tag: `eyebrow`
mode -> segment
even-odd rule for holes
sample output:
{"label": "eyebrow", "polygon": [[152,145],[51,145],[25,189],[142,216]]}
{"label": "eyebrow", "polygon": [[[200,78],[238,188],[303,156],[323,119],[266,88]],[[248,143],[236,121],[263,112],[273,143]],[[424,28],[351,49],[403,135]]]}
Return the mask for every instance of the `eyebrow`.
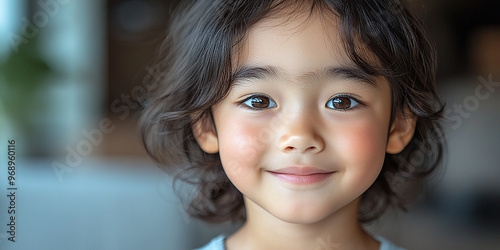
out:
{"label": "eyebrow", "polygon": [[241,80],[260,79],[273,78],[278,76],[278,70],[275,68],[270,66],[262,67],[242,66],[244,67],[239,68],[233,75],[233,79],[236,80]]}
{"label": "eyebrow", "polygon": [[357,67],[332,67],[327,69],[328,76],[332,78],[338,78],[342,79],[351,80],[350,79],[363,82],[372,85],[376,86],[376,80],[373,76],[369,74]]}
{"label": "eyebrow", "polygon": [[[316,72],[310,72],[302,75],[298,78],[318,78],[324,76],[335,79],[353,80],[359,82],[366,83],[370,85],[375,86],[377,82],[375,78],[371,75],[356,67],[347,66],[347,67],[342,66],[340,67],[330,67],[320,71]],[[233,75],[233,81],[243,80],[262,79],[275,78],[284,75],[282,70],[275,67],[269,66],[260,67],[258,66],[243,66],[237,70]]]}

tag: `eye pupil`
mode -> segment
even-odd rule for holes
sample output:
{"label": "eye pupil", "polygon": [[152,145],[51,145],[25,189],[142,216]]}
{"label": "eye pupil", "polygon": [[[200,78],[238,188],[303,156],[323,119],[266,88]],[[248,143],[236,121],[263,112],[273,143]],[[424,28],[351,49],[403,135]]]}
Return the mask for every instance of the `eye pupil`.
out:
{"label": "eye pupil", "polygon": [[269,107],[269,100],[268,98],[258,97],[253,97],[251,100],[252,107],[259,108],[265,108]]}
{"label": "eye pupil", "polygon": [[275,102],[269,97],[264,95],[256,94],[251,96],[240,102],[239,101],[239,105],[241,105],[246,108],[253,110],[264,110],[276,107],[277,106]]}
{"label": "eye pupil", "polygon": [[338,97],[332,100],[332,105],[333,103],[334,108],[339,109],[347,109],[351,107],[351,100],[349,98],[345,97]]}

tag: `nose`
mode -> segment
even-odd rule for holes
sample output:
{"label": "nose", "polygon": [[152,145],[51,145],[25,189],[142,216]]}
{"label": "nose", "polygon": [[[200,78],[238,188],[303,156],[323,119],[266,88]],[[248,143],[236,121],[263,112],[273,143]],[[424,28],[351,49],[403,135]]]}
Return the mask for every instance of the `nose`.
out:
{"label": "nose", "polygon": [[280,139],[280,147],[283,152],[288,153],[317,153],[322,152],[325,146],[325,142],[319,133],[317,126],[313,118],[306,115],[295,115],[284,127],[284,132]]}

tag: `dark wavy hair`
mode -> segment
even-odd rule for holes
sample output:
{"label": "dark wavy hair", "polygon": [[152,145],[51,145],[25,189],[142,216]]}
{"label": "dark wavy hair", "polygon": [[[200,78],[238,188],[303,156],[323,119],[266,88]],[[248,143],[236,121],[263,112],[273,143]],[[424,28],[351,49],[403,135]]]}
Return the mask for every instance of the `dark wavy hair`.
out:
{"label": "dark wavy hair", "polygon": [[424,184],[424,180],[437,168],[442,159],[444,139],[439,123],[444,106],[437,94],[435,85],[436,63],[435,51],[415,17],[398,0],[360,0],[356,1],[334,0],[199,0],[182,3],[175,11],[155,69],[158,73],[157,81],[151,82],[148,98],[143,102],[144,109],[139,123],[142,142],[147,152],[168,173],[175,175],[175,180],[182,180],[193,184],[195,191],[187,208],[188,213],[196,218],[215,223],[245,220],[245,209],[242,195],[231,183],[224,172],[218,154],[207,154],[199,146],[193,134],[192,125],[198,121],[213,125],[211,108],[225,97],[231,89],[233,78],[232,60],[251,26],[260,20],[276,13],[284,13],[292,15],[298,11],[308,10],[333,17],[338,21],[343,46],[349,57],[357,66],[370,75],[386,77],[392,90],[392,107],[391,124],[396,114],[417,117],[415,135],[405,149],[398,154],[387,154],[381,173],[371,187],[362,195],[358,217],[360,222],[369,222],[381,216],[390,205],[405,209],[407,202],[404,185],[410,182]]}

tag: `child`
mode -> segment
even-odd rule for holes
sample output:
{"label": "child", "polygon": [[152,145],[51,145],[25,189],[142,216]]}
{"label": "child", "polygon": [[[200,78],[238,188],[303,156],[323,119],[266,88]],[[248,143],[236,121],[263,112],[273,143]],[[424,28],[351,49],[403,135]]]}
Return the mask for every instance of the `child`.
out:
{"label": "child", "polygon": [[340,1],[312,0],[257,1],[201,0],[184,6],[174,16],[166,42],[166,55],[160,64],[166,77],[152,93],[140,121],[142,140],[149,154],[169,172],[196,185],[197,191],[187,210],[192,216],[210,222],[243,221],[242,227],[229,237],[218,236],[202,249],[363,249],[398,249],[383,238],[370,236],[361,224],[377,219],[390,204],[404,208],[403,183],[410,181],[421,181],[437,167],[441,159],[442,145],[439,121],[443,107],[435,91],[435,55],[419,24],[397,0]]}

